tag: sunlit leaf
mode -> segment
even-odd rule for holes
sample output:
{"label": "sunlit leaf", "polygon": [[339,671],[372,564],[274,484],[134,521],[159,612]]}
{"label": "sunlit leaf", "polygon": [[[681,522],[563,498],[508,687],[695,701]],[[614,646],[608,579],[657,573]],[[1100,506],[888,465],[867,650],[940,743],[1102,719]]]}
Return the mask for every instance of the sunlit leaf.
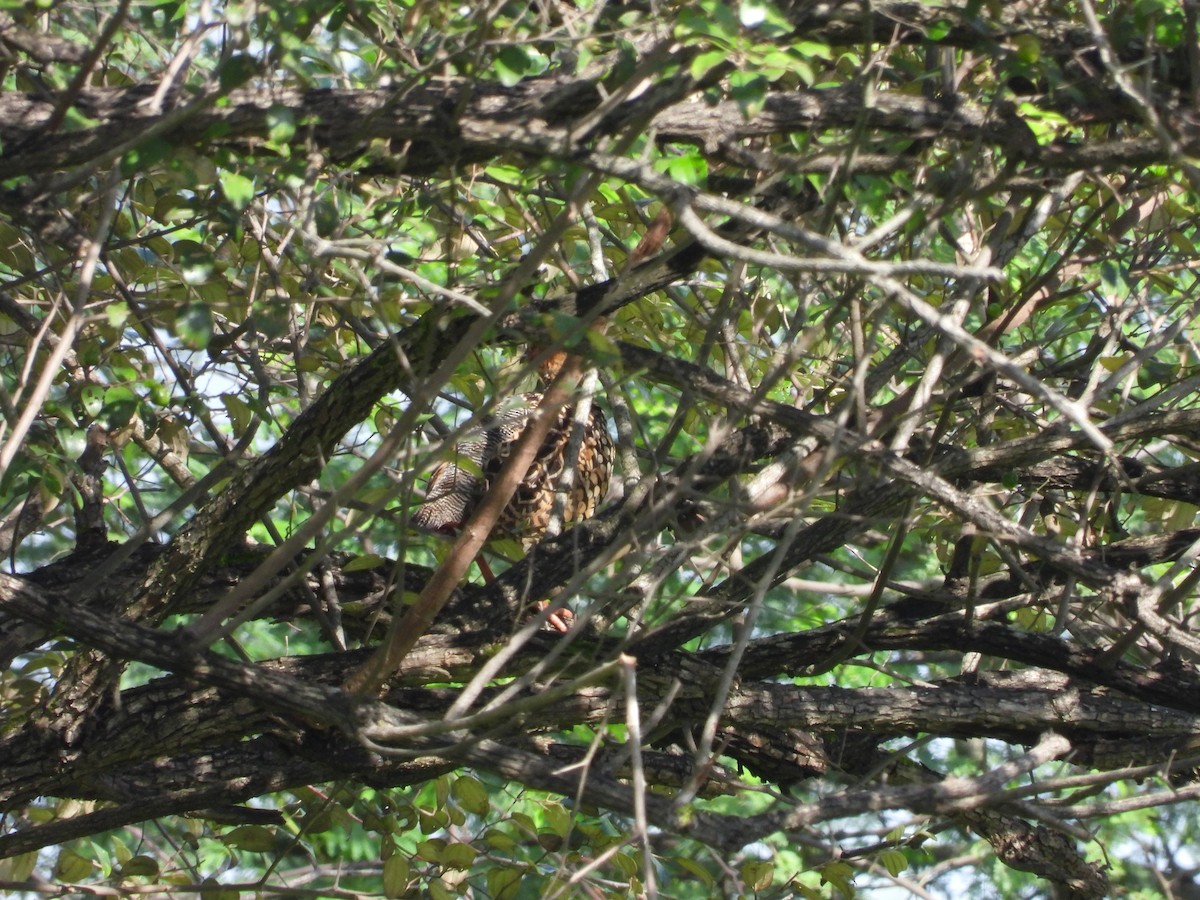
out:
{"label": "sunlit leaf", "polygon": [[274,829],[268,827],[255,825],[240,825],[221,836],[222,841],[228,845],[244,851],[257,853],[268,852],[276,847],[276,837]]}
{"label": "sunlit leaf", "polygon": [[248,206],[254,196],[254,185],[253,180],[235,172],[222,172],[219,176],[222,190],[226,198],[235,209],[240,210]]}

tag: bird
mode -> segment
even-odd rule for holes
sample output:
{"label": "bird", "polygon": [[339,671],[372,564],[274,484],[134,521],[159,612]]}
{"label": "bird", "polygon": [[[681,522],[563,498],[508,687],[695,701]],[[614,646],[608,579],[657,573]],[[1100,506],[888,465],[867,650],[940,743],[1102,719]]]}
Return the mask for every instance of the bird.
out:
{"label": "bird", "polygon": [[[608,492],[616,451],[605,416],[596,404],[591,405],[575,461],[566,459],[575,425],[575,405],[569,404],[558,411],[555,420],[515,492],[499,516],[490,536],[516,538],[527,552],[547,534],[564,473],[574,466],[574,480],[568,488],[562,513],[563,526],[592,518]],[[509,397],[498,403],[496,411],[484,418],[479,427],[454,446],[449,458],[439,463],[430,474],[425,499],[414,511],[411,522],[422,530],[453,534],[464,525],[504,465],[543,397],[539,390]],[[543,384],[552,381],[565,360],[565,353],[555,353],[539,368]],[[566,630],[561,619],[551,618],[550,625],[560,631]],[[481,570],[489,577],[486,564],[479,560]]]}

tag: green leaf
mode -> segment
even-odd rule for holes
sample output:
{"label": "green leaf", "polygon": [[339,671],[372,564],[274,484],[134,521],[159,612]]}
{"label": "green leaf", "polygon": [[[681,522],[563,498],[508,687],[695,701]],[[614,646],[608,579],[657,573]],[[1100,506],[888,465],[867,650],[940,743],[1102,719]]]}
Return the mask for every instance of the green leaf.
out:
{"label": "green leaf", "polygon": [[767,860],[751,860],[742,865],[740,873],[748,888],[755,891],[762,891],[771,886],[774,875],[774,864]]}
{"label": "green leaf", "polygon": [[234,432],[239,435],[244,434],[249,428],[253,420],[253,408],[239,395],[228,392],[221,394],[220,398],[233,426]]}
{"label": "green leaf", "polygon": [[729,76],[730,90],[731,94],[745,118],[750,119],[757,115],[761,110],[765,102],[769,85],[768,79],[758,73],[734,72]]}
{"label": "green leaf", "polygon": [[1102,284],[1113,294],[1124,297],[1129,293],[1129,285],[1124,273],[1119,265],[1110,260],[1103,260],[1100,265],[1100,272]]}
{"label": "green leaf", "polygon": [[463,775],[456,779],[452,786],[451,794],[460,807],[469,813],[479,816],[485,816],[490,806],[489,796],[486,790],[478,780],[468,775]]}
{"label": "green leaf", "polygon": [[804,40],[793,42],[791,46],[792,50],[804,57],[814,57],[829,61],[834,58],[831,47],[826,43]]}
{"label": "green leaf", "polygon": [[845,896],[850,897],[854,896],[853,880],[854,870],[848,863],[841,861],[833,861],[820,868],[820,872],[823,883],[828,883]]}
{"label": "green leaf", "polygon": [[704,51],[696,55],[691,62],[689,69],[692,78],[699,81],[712,69],[729,61],[729,53],[723,50]]}
{"label": "green leaf", "polygon": [[694,860],[685,856],[681,856],[675,860],[680,867],[694,876],[706,887],[712,887],[715,882],[713,874],[700,864]]}
{"label": "green leaf", "polygon": [[105,305],[104,312],[109,325],[115,328],[119,328],[123,327],[129,315],[129,309],[127,304],[122,301],[115,301]]}
{"label": "green leaf", "polygon": [[133,419],[137,413],[140,402],[140,398],[134,390],[124,385],[117,385],[106,390],[104,394],[103,410],[105,423],[111,431],[128,425]]}
{"label": "green leaf", "polygon": [[127,177],[139,172],[147,170],[160,161],[169,157],[175,152],[176,147],[162,137],[153,137],[145,140],[125,153],[121,160],[121,174]]}
{"label": "green leaf", "polygon": [[39,851],[35,850],[0,860],[0,878],[7,881],[26,881],[37,866]]}
{"label": "green leaf", "polygon": [[683,41],[694,40],[699,37],[713,40],[729,48],[740,41],[741,25],[733,11],[725,2],[703,4],[701,8],[689,6],[680,11],[676,18],[675,37]]}
{"label": "green leaf", "polygon": [[546,823],[554,834],[564,838],[570,832],[572,825],[572,815],[561,804],[553,802],[546,802],[542,807]]}
{"label": "green leaf", "polygon": [[878,860],[887,869],[891,876],[895,877],[900,875],[909,865],[907,856],[901,851],[897,849],[888,849],[879,853]]}
{"label": "green leaf", "polygon": [[99,125],[99,120],[86,115],[79,106],[73,105],[67,109],[63,119],[65,127],[64,131],[72,131],[89,130]]}
{"label": "green leaf", "polygon": [[242,825],[221,836],[221,840],[227,845],[248,852],[267,852],[275,848],[276,843],[275,830],[267,826],[247,825]]}
{"label": "green leaf", "polygon": [[613,855],[613,861],[621,872],[623,877],[630,880],[636,878],[640,871],[640,861],[631,854],[626,852],[621,852]]}
{"label": "green leaf", "polygon": [[513,868],[494,868],[487,872],[487,885],[488,893],[493,900],[512,900],[516,897],[523,875],[519,869]]}
{"label": "green leaf", "polygon": [[235,172],[221,172],[218,176],[222,191],[226,199],[234,209],[240,211],[246,208],[254,197],[255,189],[253,180]]}
{"label": "green leaf", "polygon": [[1051,143],[1058,138],[1065,129],[1071,125],[1070,121],[1057,112],[1043,109],[1031,102],[1023,102],[1018,105],[1019,112],[1038,140],[1039,144],[1045,145]]}
{"label": "green leaf", "polygon": [[184,282],[190,285],[199,285],[209,281],[215,270],[213,254],[211,249],[198,241],[187,239],[181,239],[172,244],[172,256],[179,266]]}
{"label": "green leaf", "polygon": [[148,876],[157,876],[159,872],[158,862],[152,857],[144,855],[136,855],[120,867],[121,877]]}
{"label": "green leaf", "polygon": [[439,777],[434,783],[434,789],[437,808],[435,815],[443,811],[450,796],[451,780],[449,774]]}
{"label": "green leaf", "polygon": [[389,563],[386,558],[376,554],[363,554],[354,557],[345,564],[342,568],[342,572],[351,572],[368,570],[380,567]]}
{"label": "green leaf", "polygon": [[1040,60],[1042,53],[1041,43],[1036,36],[1030,33],[1022,33],[1013,36],[1011,40],[1016,48],[1016,58],[1023,63],[1032,65]]}
{"label": "green leaf", "polygon": [[227,92],[248,82],[258,70],[259,66],[258,61],[253,57],[244,53],[233,53],[220,66],[218,72],[218,79],[222,91]]}
{"label": "green leaf", "polygon": [[950,21],[945,19],[938,19],[927,28],[926,34],[930,40],[936,42],[944,40],[950,34],[952,29],[952,25]]}
{"label": "green leaf", "polygon": [[439,862],[446,868],[466,870],[471,867],[477,855],[476,849],[469,844],[455,842],[446,845],[439,856]]}
{"label": "green leaf", "polygon": [[708,168],[706,159],[700,153],[689,153],[681,156],[673,156],[657,162],[656,167],[663,168],[670,177],[684,184],[693,185],[701,185],[707,179]]}
{"label": "green leaf", "polygon": [[500,50],[494,64],[494,68],[501,83],[508,88],[518,84],[532,68],[531,59],[526,49],[520,45],[507,45]]}
{"label": "green leaf", "polygon": [[194,198],[186,198],[178,194],[168,193],[159,197],[155,204],[153,211],[153,218],[162,223],[182,222],[194,218],[197,214]]}
{"label": "green leaf", "polygon": [[762,55],[758,67],[759,73],[769,81],[775,81],[783,75],[790,72],[796,74],[806,84],[811,84],[815,79],[815,72],[808,60],[794,53],[776,50],[772,50]]}
{"label": "green leaf", "polygon": [[104,398],[105,390],[102,386],[94,384],[87,384],[80,390],[80,399],[85,412],[89,417],[94,419],[100,415],[104,407]]}
{"label": "green leaf", "polygon": [[430,839],[418,843],[415,852],[416,857],[422,860],[429,862],[436,863],[440,861],[440,855],[446,844],[445,840],[439,839]]}
{"label": "green leaf", "polygon": [[90,860],[68,848],[61,851],[54,867],[55,878],[60,881],[67,882],[80,882],[89,876],[94,868],[94,863]]}
{"label": "green leaf", "polygon": [[287,106],[277,104],[271,106],[268,110],[266,117],[268,128],[268,140],[277,147],[287,144],[294,138],[296,131],[296,124],[294,114],[291,108]]}
{"label": "green leaf", "polygon": [[491,828],[485,834],[484,838],[489,847],[501,853],[507,853],[512,851],[518,846],[518,842],[510,835],[496,828]]}
{"label": "green leaf", "polygon": [[213,319],[211,310],[206,304],[194,303],[186,306],[176,318],[176,332],[182,343],[190,349],[197,350],[207,347],[213,335]]}
{"label": "green leaf", "polygon": [[390,899],[401,896],[408,884],[410,876],[410,865],[408,859],[399,852],[389,857],[383,865],[383,886],[384,896]]}

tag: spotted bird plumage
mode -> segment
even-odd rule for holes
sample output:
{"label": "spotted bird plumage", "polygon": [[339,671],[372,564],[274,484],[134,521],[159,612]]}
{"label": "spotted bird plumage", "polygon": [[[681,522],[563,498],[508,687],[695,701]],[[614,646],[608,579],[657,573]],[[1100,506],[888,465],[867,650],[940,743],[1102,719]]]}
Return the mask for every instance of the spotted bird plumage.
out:
{"label": "spotted bird plumage", "polygon": [[[431,475],[424,503],[414,513],[413,522],[425,530],[449,532],[460,529],[503,466],[542,398],[541,393],[531,392],[516,396],[483,422],[478,433],[456,444],[451,458],[439,464]],[[546,535],[562,476],[569,467],[566,457],[574,425],[575,407],[562,407],[521,483],[501,514],[492,534],[519,539],[527,549]],[[563,525],[591,518],[607,493],[616,451],[601,410],[592,405],[575,465],[575,477],[563,509]]]}

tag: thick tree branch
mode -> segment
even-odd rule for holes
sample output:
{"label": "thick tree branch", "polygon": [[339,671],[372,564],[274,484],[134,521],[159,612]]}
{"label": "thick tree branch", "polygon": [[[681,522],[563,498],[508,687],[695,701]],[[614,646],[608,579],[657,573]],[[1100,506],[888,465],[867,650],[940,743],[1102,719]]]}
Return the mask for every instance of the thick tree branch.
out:
{"label": "thick tree branch", "polygon": [[[396,148],[396,159],[385,164],[395,171],[422,174],[443,168],[449,162],[463,164],[499,156],[517,150],[568,159],[580,149],[579,133],[567,124],[592,110],[601,98],[593,81],[557,74],[526,79],[513,87],[448,78],[392,89],[324,89],[244,88],[233,91],[219,107],[181,93],[162,106],[146,103],[157,91],[153,85],[118,88],[92,88],[81,91],[75,106],[98,125],[65,133],[44,131],[59,102],[56,96],[9,93],[0,98],[0,177],[7,179],[82,166],[146,134],[177,146],[220,145],[261,153],[270,137],[274,110],[288,108],[296,121],[306,123],[297,138],[343,160],[357,156],[374,140],[390,141]],[[946,137],[998,146],[1011,156],[1053,170],[1167,162],[1166,151],[1151,138],[1082,147],[1040,145],[1026,124],[1007,106],[982,109],[965,102],[950,104],[914,95],[880,93],[865,110],[872,128],[910,138]],[[858,87],[795,90],[770,95],[759,114],[749,119],[733,103],[711,106],[698,100],[678,103],[658,114],[651,124],[663,141],[732,146],[752,138],[837,127],[852,128],[859,124],[865,108]],[[1111,95],[1089,107],[1090,117],[1112,122],[1140,120],[1140,112]],[[1183,152],[1197,153],[1196,145],[1180,142]],[[180,122],[174,111],[185,105],[190,108]],[[609,116],[609,127],[619,127],[623,117]]]}

